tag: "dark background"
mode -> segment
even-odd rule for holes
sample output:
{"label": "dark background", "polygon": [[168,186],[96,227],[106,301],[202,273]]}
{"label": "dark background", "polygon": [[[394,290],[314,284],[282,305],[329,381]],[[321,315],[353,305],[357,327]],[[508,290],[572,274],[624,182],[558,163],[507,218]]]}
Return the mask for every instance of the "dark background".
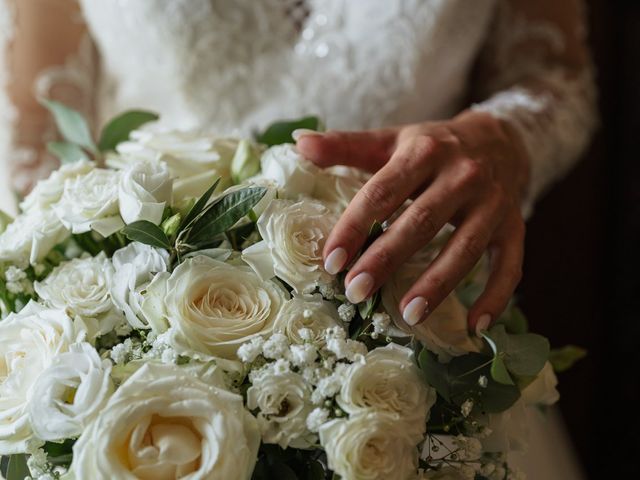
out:
{"label": "dark background", "polygon": [[528,225],[525,277],[519,291],[521,302],[534,330],[550,337],[553,347],[573,343],[587,348],[590,354],[570,371],[560,375],[561,408],[569,430],[589,479],[625,479],[640,478],[640,256],[637,252],[640,248],[640,0],[617,1],[590,0],[591,43],[598,72],[601,126],[588,153],[579,166],[541,201]]}

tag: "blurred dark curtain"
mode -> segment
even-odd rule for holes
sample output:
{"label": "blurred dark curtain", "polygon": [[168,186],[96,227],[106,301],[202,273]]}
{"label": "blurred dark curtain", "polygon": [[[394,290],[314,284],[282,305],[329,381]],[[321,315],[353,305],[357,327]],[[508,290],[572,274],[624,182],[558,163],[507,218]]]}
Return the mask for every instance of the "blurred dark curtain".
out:
{"label": "blurred dark curtain", "polygon": [[640,309],[640,133],[640,1],[590,0],[591,43],[597,68],[600,94],[601,128],[589,152],[573,173],[538,204],[536,212],[529,224],[524,280],[518,293],[534,330],[549,336],[554,346],[572,343],[586,347],[590,354],[572,370],[560,376],[561,409],[581,460],[590,479],[623,479],[640,478]]}

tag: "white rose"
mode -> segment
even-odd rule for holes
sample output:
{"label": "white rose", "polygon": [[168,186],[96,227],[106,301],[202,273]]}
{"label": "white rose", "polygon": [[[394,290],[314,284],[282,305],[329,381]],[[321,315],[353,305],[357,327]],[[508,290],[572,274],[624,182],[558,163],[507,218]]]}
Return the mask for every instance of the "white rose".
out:
{"label": "white rose", "polygon": [[256,417],[262,434],[263,443],[277,444],[281,447],[307,448],[311,445],[312,437],[306,426],[306,418],[313,409],[310,398],[311,394],[309,387],[301,375],[290,371],[280,373],[271,372],[257,377],[247,392],[247,407],[251,410],[260,410]]}
{"label": "white rose", "polygon": [[143,293],[155,275],[160,272],[166,272],[168,268],[169,254],[166,250],[156,248],[137,242],[133,242],[126,247],[115,252],[112,258],[113,266],[115,270],[111,284],[111,295],[113,303],[123,312],[131,327],[138,329],[150,328],[141,312],[141,307],[143,299]]}
{"label": "white rose", "polygon": [[311,200],[304,200],[297,202],[286,200],[273,200],[258,220],[257,226],[263,240],[244,250],[241,257],[265,280],[276,276],[286,282],[298,293],[311,293],[319,284],[330,283],[333,277],[324,270],[322,255],[323,246],[337,218],[321,203]]}
{"label": "white rose", "polygon": [[71,473],[77,479],[108,480],[115,479],[168,480],[187,478],[194,480],[223,479],[249,480],[256,462],[260,436],[255,419],[244,409],[242,397],[200,378],[188,369],[179,366],[148,363],[137,370],[116,392],[75,444]]}
{"label": "white rose", "polygon": [[94,230],[106,237],[114,233],[123,227],[124,223],[119,215],[118,196],[118,186],[120,178],[120,172],[96,168],[87,174],[66,180],[62,197],[53,207],[61,222],[74,233],[82,233]]}
{"label": "white rose", "polygon": [[51,363],[56,356],[67,351],[70,345],[82,340],[87,333],[83,325],[70,319],[63,310],[48,309],[32,301],[18,313],[12,313],[0,323],[0,378],[0,456],[24,452],[28,441],[32,435],[27,407],[33,395],[33,386],[41,374]]}
{"label": "white rose", "polygon": [[394,344],[388,346],[370,351],[365,357],[363,362],[352,363],[347,370],[340,393],[336,399],[341,408],[351,415],[365,413],[371,409],[393,415],[397,422],[404,423],[407,430],[414,433],[418,442],[423,437],[429,412],[436,399],[436,391],[427,385],[415,363],[411,349]]}
{"label": "white rose", "polygon": [[60,200],[64,189],[65,181],[88,173],[96,167],[95,163],[83,160],[68,164],[63,165],[57,170],[51,173],[49,177],[38,182],[34,188],[24,199],[20,204],[21,211],[26,211],[38,208],[47,208]]}
{"label": "white rose", "polygon": [[119,206],[122,219],[127,224],[142,220],[150,221],[158,226],[161,222],[165,206],[171,202],[173,181],[167,166],[164,162],[143,161],[135,161],[122,171],[119,188]]}
{"label": "white rose", "polygon": [[314,189],[315,181],[320,169],[304,158],[299,154],[295,146],[291,144],[284,144],[271,147],[262,154],[261,161],[261,172],[256,179],[265,180],[272,183],[277,187],[280,197],[295,200],[302,196],[310,196]]}
{"label": "white rose", "polygon": [[30,264],[38,263],[46,257],[54,246],[68,238],[69,232],[60,221],[53,211],[46,209],[34,209],[30,211],[20,215],[12,222],[0,236],[0,260],[25,268]]}
{"label": "white rose", "polygon": [[147,289],[143,305],[143,312],[152,327],[160,331],[169,327],[169,343],[180,354],[194,355],[207,359],[219,358],[236,361],[238,347],[257,336],[269,336],[273,331],[277,316],[288,297],[288,293],[273,281],[263,281],[248,267],[231,265],[203,256],[197,256],[186,260],[175,269],[171,275],[165,273],[157,275]]}
{"label": "white rose", "polygon": [[313,190],[311,194],[312,197],[319,200],[333,211],[338,213],[342,213],[357,193],[364,185],[370,176],[354,168],[342,166],[335,166],[326,169],[320,170],[316,176]]}
{"label": "white rose", "polygon": [[95,257],[86,256],[65,262],[56,267],[43,282],[35,282],[34,288],[39,297],[48,305],[54,308],[63,309],[72,315],[81,317],[89,327],[91,339],[110,332],[124,320],[112,301],[110,291],[113,280],[114,268],[105,253],[102,252]]}
{"label": "white rose", "polygon": [[333,420],[321,426],[319,431],[320,441],[326,452],[329,468],[338,474],[345,480],[386,480],[390,479],[403,480],[415,478],[417,471],[418,452],[415,439],[406,430],[406,425],[390,415],[376,412],[356,415],[348,419]]}
{"label": "white rose", "polygon": [[113,391],[113,387],[110,377],[112,363],[108,360],[101,360],[96,350],[90,344],[82,342],[70,346],[69,351],[56,356],[49,367],[45,369],[33,386],[33,394],[29,406],[29,416],[33,431],[36,437],[42,440],[53,441],[79,436],[90,421],[95,418]]}
{"label": "white rose", "polygon": [[130,141],[119,144],[117,150],[123,157],[113,157],[108,160],[108,165],[121,168],[134,158],[165,162],[174,178],[173,194],[176,201],[189,197],[200,197],[213,183],[218,177],[222,177],[221,188],[231,185],[231,163],[239,143],[238,139],[221,137],[195,132],[171,131],[163,132],[135,131],[130,134]]}
{"label": "white rose", "polygon": [[550,362],[546,362],[544,367],[538,374],[533,382],[526,386],[522,393],[522,399],[527,405],[534,406],[551,406],[559,400],[560,395],[557,389],[558,380],[555,374],[553,367]]}
{"label": "white rose", "polygon": [[297,296],[293,298],[286,303],[277,319],[274,327],[274,331],[286,335],[291,343],[299,345],[304,344],[305,340],[300,335],[300,329],[308,329],[312,332],[313,338],[309,339],[315,344],[320,345],[324,345],[324,334],[326,329],[339,326],[341,325],[336,308],[332,303],[322,300],[322,297],[318,295],[312,296]]}
{"label": "white rose", "polygon": [[467,311],[454,293],[450,294],[429,316],[427,320],[413,327],[409,327],[403,320],[399,308],[399,304],[402,298],[416,280],[426,269],[432,257],[432,252],[428,250],[422,250],[415,255],[393,274],[381,289],[381,297],[384,308],[391,316],[397,328],[414,335],[430,350],[438,355],[440,361],[448,361],[454,356],[459,356],[471,352],[479,352],[482,346],[481,340],[468,334]]}

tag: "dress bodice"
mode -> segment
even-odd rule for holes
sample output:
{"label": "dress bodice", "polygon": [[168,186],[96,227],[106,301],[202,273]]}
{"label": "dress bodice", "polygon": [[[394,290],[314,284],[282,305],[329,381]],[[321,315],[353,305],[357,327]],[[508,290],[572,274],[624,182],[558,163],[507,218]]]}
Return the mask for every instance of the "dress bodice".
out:
{"label": "dress bodice", "polygon": [[313,114],[319,116],[332,128],[366,128],[445,117],[457,112],[464,104],[469,74],[490,22],[494,0],[310,0],[238,0],[82,0],[84,12],[102,56],[101,117],[106,118],[126,108],[143,107],[160,112],[167,123],[184,128],[210,128],[227,131],[239,128],[245,131],[262,127],[273,120]]}

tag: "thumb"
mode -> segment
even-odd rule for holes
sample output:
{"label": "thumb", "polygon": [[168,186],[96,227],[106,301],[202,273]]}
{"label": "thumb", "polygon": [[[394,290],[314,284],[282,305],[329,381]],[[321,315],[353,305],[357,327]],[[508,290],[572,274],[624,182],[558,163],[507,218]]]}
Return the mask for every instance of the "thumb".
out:
{"label": "thumb", "polygon": [[395,145],[397,134],[397,129],[391,128],[386,129],[348,132],[342,131],[315,132],[306,130],[293,132],[298,150],[306,158],[321,168],[336,165],[342,165],[355,167],[374,173],[389,160]]}

